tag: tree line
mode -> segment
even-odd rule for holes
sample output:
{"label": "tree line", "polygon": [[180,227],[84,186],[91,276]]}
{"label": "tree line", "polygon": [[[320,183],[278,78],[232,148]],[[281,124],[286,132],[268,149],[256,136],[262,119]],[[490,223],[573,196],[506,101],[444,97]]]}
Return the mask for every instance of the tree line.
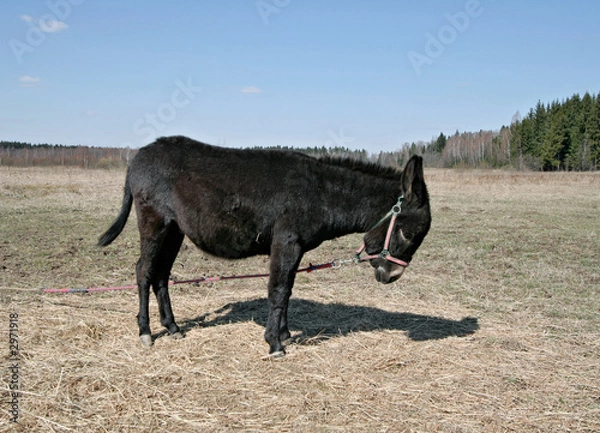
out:
{"label": "tree line", "polygon": [[556,101],[545,105],[540,102],[522,119],[517,116],[511,125],[511,130],[513,138],[511,143],[515,159],[520,163],[544,170],[597,170],[600,163],[600,95],[591,95],[587,93],[582,97],[576,94],[562,102]]}
{"label": "tree line", "polygon": [[[302,149],[293,149],[315,156],[328,156],[347,157],[380,164],[401,167],[414,154],[423,155],[427,167],[471,167],[488,168],[511,167],[517,169],[554,171],[559,170],[598,170],[600,165],[600,96],[587,93],[582,97],[577,93],[565,100],[544,104],[540,101],[523,117],[517,112],[513,117],[509,126],[503,126],[497,131],[459,132],[447,136],[443,132],[430,140],[402,144],[397,150],[390,152],[369,153],[365,150],[354,150],[344,147],[309,147]],[[69,146],[46,144],[33,144],[11,141],[0,141],[0,165],[31,166],[58,165],[88,168],[112,168],[125,167],[136,151],[128,148],[98,148],[83,146]],[[288,146],[276,146],[271,149],[292,149]]]}
{"label": "tree line", "polygon": [[457,132],[447,136],[443,132],[429,141],[405,143],[396,151],[370,154],[363,150],[351,150],[343,147],[333,148],[318,147],[302,149],[296,149],[315,156],[341,156],[400,167],[414,154],[423,155],[427,167],[466,167],[489,168],[511,167],[516,169],[553,171],[558,170],[598,170],[600,166],[600,95],[593,95],[586,93],[582,98],[578,93],[561,102],[556,100],[545,105],[540,101],[523,117],[517,112],[513,117],[509,126],[503,126],[498,130],[481,130],[477,132]]}
{"label": "tree line", "polygon": [[135,151],[128,148],[105,148],[82,146],[70,146],[51,144],[36,144],[14,141],[0,141],[0,165],[25,167],[32,166],[66,166],[88,168],[120,168],[125,167]]}
{"label": "tree line", "polygon": [[[582,98],[578,93],[565,100],[544,104],[540,101],[523,117],[517,112],[513,117],[510,126],[502,126],[499,131],[458,132],[449,138],[442,135],[430,143],[427,149],[441,152],[443,166],[503,167],[510,166],[521,169],[552,171],[561,170],[597,170],[600,165],[600,96],[587,93]],[[441,141],[444,147],[437,146]]]}

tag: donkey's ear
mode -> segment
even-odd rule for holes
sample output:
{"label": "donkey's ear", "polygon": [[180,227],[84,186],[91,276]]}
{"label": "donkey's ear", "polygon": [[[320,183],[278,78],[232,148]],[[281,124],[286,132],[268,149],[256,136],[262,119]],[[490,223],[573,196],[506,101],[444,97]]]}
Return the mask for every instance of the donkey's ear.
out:
{"label": "donkey's ear", "polygon": [[403,171],[401,185],[402,193],[406,200],[410,200],[413,194],[423,199],[422,194],[424,183],[423,160],[422,156],[414,155],[407,163]]}

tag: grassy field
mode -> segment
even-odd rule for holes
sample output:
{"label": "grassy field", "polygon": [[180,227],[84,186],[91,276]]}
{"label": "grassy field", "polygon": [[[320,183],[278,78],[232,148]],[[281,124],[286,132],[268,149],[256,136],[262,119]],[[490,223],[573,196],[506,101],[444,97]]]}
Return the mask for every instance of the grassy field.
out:
{"label": "grassy field", "polygon": [[[136,331],[137,293],[130,291],[95,294],[50,295],[38,293],[40,287],[79,287],[132,284],[139,246],[135,220],[131,218],[122,236],[105,250],[95,247],[96,239],[110,224],[120,208],[124,171],[63,169],[13,169],[0,166],[0,388],[0,431],[35,432],[470,432],[600,432],[600,174],[427,170],[434,225],[401,281],[385,286],[377,283],[367,263],[299,275],[290,306],[290,327],[296,339],[283,359],[266,359],[268,348],[263,339],[266,311],[266,279],[257,279],[172,287],[175,316],[187,332],[184,340],[163,339],[155,300],[151,304],[153,331],[159,335],[152,349],[141,348]],[[216,259],[199,251],[186,241],[173,269],[174,279],[267,272],[266,256],[235,262]],[[360,243],[359,234],[329,242],[306,255],[302,265],[349,258]],[[10,372],[15,363],[9,348],[9,324],[18,315],[18,379]],[[18,383],[18,423],[11,423],[9,387]]]}

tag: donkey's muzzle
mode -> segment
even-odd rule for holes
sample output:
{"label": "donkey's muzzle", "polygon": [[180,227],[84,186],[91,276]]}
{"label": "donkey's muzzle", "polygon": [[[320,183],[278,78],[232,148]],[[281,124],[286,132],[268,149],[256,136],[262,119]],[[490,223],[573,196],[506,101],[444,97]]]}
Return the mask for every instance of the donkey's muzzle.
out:
{"label": "donkey's muzzle", "polygon": [[378,282],[385,284],[393,283],[400,278],[404,271],[405,267],[397,265],[386,263],[385,265],[372,263],[375,268],[375,277]]}

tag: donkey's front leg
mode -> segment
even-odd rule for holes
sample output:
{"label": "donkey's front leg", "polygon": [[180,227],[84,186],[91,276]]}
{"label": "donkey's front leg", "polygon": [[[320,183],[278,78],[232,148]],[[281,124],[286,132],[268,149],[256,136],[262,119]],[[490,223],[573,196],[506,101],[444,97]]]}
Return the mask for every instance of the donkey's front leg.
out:
{"label": "donkey's front leg", "polygon": [[292,236],[288,236],[281,242],[273,244],[271,251],[270,274],[268,286],[268,296],[269,314],[265,334],[265,339],[270,347],[269,355],[274,356],[281,356],[286,353],[281,342],[290,337],[289,330],[287,324],[287,312],[289,299],[291,295],[296,271],[302,256],[302,251],[300,246]]}

